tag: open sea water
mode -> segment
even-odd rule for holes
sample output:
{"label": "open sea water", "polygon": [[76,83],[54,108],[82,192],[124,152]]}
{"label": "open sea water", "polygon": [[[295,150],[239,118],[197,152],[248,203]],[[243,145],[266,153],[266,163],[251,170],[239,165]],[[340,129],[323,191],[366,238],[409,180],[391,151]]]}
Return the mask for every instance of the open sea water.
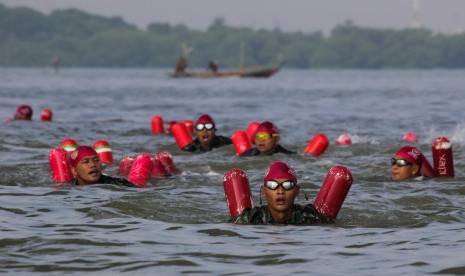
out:
{"label": "open sea water", "polygon": [[[63,69],[57,74],[50,70],[0,68],[0,273],[19,274],[73,275],[86,272],[102,275],[118,273],[169,275],[399,275],[465,275],[465,156],[465,70],[437,70],[426,71],[298,70],[284,69],[270,79],[169,79],[163,69]],[[282,160],[294,166],[301,186],[313,202],[331,166],[342,165],[351,170],[354,181],[335,224],[307,226],[234,225],[227,222],[229,218],[222,182],[223,174],[233,167],[245,170],[250,180],[255,205],[259,205],[259,188],[267,167],[275,160]],[[131,188],[108,185],[97,185],[79,188],[52,182],[47,154],[65,138],[72,138],[82,145],[91,145],[98,140],[108,140],[113,150],[114,165],[106,167],[105,174],[116,176],[119,161],[123,156],[169,151],[182,174],[166,178],[152,178],[148,188]],[[193,154],[180,151],[171,135],[151,135],[150,118],[159,113],[165,121],[195,119],[205,113],[210,114],[216,122],[219,135],[230,136],[236,130],[245,129],[251,121],[271,120],[280,128],[282,146],[300,153],[293,156],[277,155],[269,157],[237,158],[231,145],[203,154]],[[390,159],[396,150],[407,143],[402,138],[405,132],[415,132],[420,139],[416,144],[432,163],[431,143],[436,137],[444,136],[451,140],[454,154],[455,177],[395,182],[390,180]],[[325,153],[318,158],[301,153],[315,133],[325,133],[332,142]],[[30,104],[34,110],[33,121],[3,122],[4,118],[11,117],[19,104]],[[341,133],[350,133],[353,144],[339,147],[334,141]],[[40,123],[40,111],[50,107],[54,113],[53,122]],[[304,197],[300,196],[296,203],[306,204]]]}

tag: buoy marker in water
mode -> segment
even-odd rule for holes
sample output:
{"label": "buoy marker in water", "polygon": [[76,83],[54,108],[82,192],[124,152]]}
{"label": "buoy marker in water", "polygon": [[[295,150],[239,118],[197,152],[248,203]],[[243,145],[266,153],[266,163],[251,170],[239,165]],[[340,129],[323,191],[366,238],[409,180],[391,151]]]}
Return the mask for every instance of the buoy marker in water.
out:
{"label": "buoy marker in water", "polygon": [[337,216],[349,190],[352,184],[353,180],[351,173],[346,167],[340,166],[336,166],[330,169],[320,190],[314,202],[315,208],[322,214],[331,219],[335,219]]}
{"label": "buoy marker in water", "polygon": [[405,141],[416,143],[418,142],[418,140],[417,135],[413,132],[408,132],[404,134],[403,139]]}
{"label": "buoy marker in water", "polygon": [[339,145],[348,145],[352,144],[352,140],[350,135],[346,133],[342,133],[336,140],[336,144]]}
{"label": "buoy marker in water", "polygon": [[314,156],[319,156],[323,154],[328,147],[329,145],[329,140],[325,134],[321,133],[317,133],[309,142],[307,147],[305,148],[304,153],[306,154],[310,154]]}
{"label": "buoy marker in water", "polygon": [[241,213],[246,209],[252,209],[253,207],[252,195],[250,187],[248,178],[245,172],[240,169],[234,168],[227,171],[224,176],[223,181],[224,190],[227,202],[227,205],[230,212],[230,219]]}
{"label": "buoy marker in water", "polygon": [[101,162],[104,164],[110,165],[114,163],[113,162],[112,150],[109,143],[105,140],[99,140],[94,143],[93,147],[97,153],[99,157]]}
{"label": "buoy marker in water", "polygon": [[438,177],[454,177],[454,171],[453,158],[452,145],[450,141],[445,137],[437,137],[432,143],[432,150],[433,160],[435,175]]}

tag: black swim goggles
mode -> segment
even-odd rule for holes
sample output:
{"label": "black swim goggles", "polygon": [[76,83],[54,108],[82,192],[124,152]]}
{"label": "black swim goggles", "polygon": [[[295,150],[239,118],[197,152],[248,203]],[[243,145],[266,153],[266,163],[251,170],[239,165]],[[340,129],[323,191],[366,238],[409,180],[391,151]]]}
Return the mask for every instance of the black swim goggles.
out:
{"label": "black swim goggles", "polygon": [[401,167],[411,165],[412,165],[414,164],[404,159],[399,159],[391,158],[391,164],[392,166],[397,165],[395,166]]}
{"label": "black swim goggles", "polygon": [[275,190],[278,189],[279,186],[282,186],[284,190],[290,190],[296,187],[297,185],[297,183],[289,180],[284,181],[280,183],[277,181],[273,180],[269,180],[264,183],[264,186],[271,190]]}
{"label": "black swim goggles", "polygon": [[210,130],[214,129],[214,124],[210,123],[200,123],[195,126],[196,130],[201,131],[205,128],[205,129]]}

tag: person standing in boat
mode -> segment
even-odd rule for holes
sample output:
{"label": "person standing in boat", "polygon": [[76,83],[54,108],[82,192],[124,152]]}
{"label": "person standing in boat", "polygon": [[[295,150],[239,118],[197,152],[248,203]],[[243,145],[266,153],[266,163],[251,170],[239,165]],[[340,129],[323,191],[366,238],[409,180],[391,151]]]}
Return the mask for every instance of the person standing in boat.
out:
{"label": "person standing in boat", "polygon": [[211,151],[213,148],[217,148],[228,145],[232,145],[232,140],[229,138],[224,136],[216,135],[216,127],[212,117],[207,114],[204,114],[197,119],[195,126],[196,137],[193,142],[182,149],[184,151],[195,152],[199,152],[199,153]]}
{"label": "person standing in boat", "polygon": [[185,73],[185,71],[188,65],[186,58],[182,56],[183,57],[180,57],[175,66],[175,74],[181,74]]}
{"label": "person standing in boat", "polygon": [[286,149],[279,144],[280,138],[278,128],[272,122],[266,121],[258,126],[255,132],[254,139],[256,147],[246,151],[239,156],[249,156],[268,155],[272,155],[276,153],[291,154],[297,153]]}
{"label": "person standing in boat", "polygon": [[214,60],[212,61],[210,61],[208,65],[208,66],[213,73],[217,73],[218,71],[218,63]]}

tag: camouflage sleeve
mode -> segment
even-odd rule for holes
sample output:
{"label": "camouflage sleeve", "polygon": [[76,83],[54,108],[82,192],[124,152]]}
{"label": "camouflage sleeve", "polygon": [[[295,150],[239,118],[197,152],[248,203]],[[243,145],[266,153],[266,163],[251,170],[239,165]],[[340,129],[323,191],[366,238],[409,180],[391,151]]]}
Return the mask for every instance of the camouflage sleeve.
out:
{"label": "camouflage sleeve", "polygon": [[228,145],[232,144],[232,140],[228,137],[222,136],[218,136],[216,137],[220,138],[221,142],[221,145]]}
{"label": "camouflage sleeve", "polygon": [[325,223],[331,223],[335,221],[318,212],[318,210],[313,206],[314,205],[310,203],[306,205],[305,204],[304,211],[306,216],[308,220],[316,222]]}
{"label": "camouflage sleeve", "polygon": [[245,209],[242,213],[237,215],[229,220],[229,222],[236,224],[259,224],[263,223],[262,220],[261,211],[259,207],[255,207],[251,209]]}
{"label": "camouflage sleeve", "polygon": [[198,151],[197,150],[198,148],[192,143],[182,148],[183,151],[192,152]]}
{"label": "camouflage sleeve", "polygon": [[112,177],[104,175],[102,175],[102,184],[112,184],[129,187],[138,187],[132,183],[124,178]]}

